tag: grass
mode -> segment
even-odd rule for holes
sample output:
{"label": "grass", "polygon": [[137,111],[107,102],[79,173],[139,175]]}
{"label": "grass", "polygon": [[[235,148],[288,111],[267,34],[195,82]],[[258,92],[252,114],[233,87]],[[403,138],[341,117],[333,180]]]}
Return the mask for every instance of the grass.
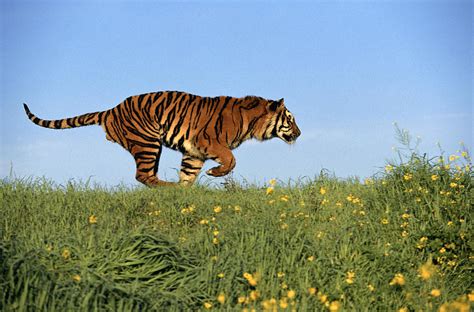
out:
{"label": "grass", "polygon": [[397,164],[393,163],[366,181],[355,179],[342,180],[323,173],[314,179],[291,185],[273,181],[263,187],[244,186],[231,181],[222,190],[208,187],[145,189],[91,187],[80,183],[59,186],[47,180],[3,180],[0,184],[0,309],[18,311],[42,310],[53,311],[94,311],[213,310],[334,311],[372,310],[389,311],[468,311],[474,299],[472,279],[473,250],[472,245],[472,173],[468,153],[430,159],[414,152]]}

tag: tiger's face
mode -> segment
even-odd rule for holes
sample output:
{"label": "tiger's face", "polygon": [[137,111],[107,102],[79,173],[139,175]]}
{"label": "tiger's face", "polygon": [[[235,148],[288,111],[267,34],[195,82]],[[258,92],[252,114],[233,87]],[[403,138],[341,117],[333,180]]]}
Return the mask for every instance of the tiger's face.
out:
{"label": "tiger's face", "polygon": [[279,101],[272,101],[269,107],[270,111],[273,111],[276,117],[272,118],[271,126],[273,126],[272,137],[277,137],[289,144],[293,144],[301,134],[301,132],[297,125],[294,117],[290,111],[284,106],[284,99],[280,99]]}

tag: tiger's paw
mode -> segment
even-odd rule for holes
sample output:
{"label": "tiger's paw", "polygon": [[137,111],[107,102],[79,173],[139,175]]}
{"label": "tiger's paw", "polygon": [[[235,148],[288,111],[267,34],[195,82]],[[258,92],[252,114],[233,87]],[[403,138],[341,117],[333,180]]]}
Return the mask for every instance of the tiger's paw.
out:
{"label": "tiger's paw", "polygon": [[216,177],[220,177],[225,175],[229,172],[224,172],[220,170],[222,168],[218,167],[214,167],[206,171],[206,174]]}

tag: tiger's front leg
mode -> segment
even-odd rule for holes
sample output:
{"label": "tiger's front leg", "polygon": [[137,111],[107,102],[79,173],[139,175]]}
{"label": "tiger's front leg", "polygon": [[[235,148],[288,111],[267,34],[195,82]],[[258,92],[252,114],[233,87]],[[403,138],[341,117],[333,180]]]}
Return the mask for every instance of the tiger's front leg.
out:
{"label": "tiger's front leg", "polygon": [[204,160],[190,155],[184,154],[181,165],[181,170],[179,176],[180,180],[179,184],[186,186],[192,185],[195,181],[204,163]]}
{"label": "tiger's front leg", "polygon": [[212,145],[207,151],[207,157],[219,163],[221,166],[214,167],[205,172],[210,176],[220,177],[226,175],[232,171],[236,164],[235,158],[229,148],[221,145]]}

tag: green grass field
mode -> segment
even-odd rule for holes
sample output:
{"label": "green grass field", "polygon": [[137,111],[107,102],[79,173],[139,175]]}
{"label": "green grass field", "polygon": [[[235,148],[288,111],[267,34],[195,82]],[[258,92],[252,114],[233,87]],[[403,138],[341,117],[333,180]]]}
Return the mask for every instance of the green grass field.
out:
{"label": "green grass field", "polygon": [[263,311],[469,311],[473,301],[472,190],[473,179],[469,155],[460,151],[456,154],[430,159],[417,153],[410,154],[402,161],[388,165],[369,180],[350,179],[342,180],[323,173],[313,179],[287,185],[279,181],[269,181],[265,186],[242,186],[233,181],[220,189],[203,186],[188,188],[135,189],[119,188],[109,189],[72,183],[61,187],[45,180],[4,179],[0,184],[1,215],[0,220],[0,309],[11,311],[65,311],[194,310]]}

